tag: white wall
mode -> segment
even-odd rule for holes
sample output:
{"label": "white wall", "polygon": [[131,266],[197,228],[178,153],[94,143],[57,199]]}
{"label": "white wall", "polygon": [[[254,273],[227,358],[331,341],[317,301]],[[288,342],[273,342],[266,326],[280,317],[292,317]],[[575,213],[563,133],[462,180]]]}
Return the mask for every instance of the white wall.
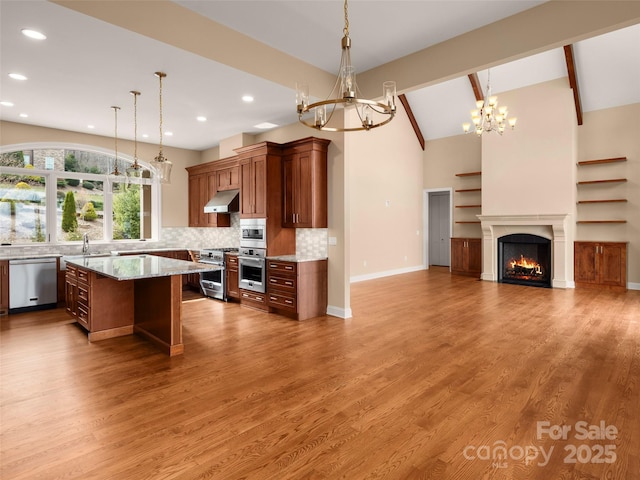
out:
{"label": "white wall", "polygon": [[516,129],[507,131],[501,136],[494,133],[482,135],[482,215],[545,214],[573,214],[575,207],[575,166],[577,155],[577,127],[573,97],[566,78],[556,80],[504,93],[498,95],[499,105],[507,105],[511,116],[519,117]]}

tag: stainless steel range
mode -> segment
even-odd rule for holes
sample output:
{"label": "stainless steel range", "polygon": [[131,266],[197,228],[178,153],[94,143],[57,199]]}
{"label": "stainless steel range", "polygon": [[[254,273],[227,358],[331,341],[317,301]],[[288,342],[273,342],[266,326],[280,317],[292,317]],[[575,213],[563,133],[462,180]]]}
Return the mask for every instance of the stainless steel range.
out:
{"label": "stainless steel range", "polygon": [[199,263],[202,263],[221,267],[219,270],[201,273],[200,284],[205,295],[209,297],[222,300],[227,301],[226,292],[226,271],[225,258],[224,254],[228,252],[238,252],[238,248],[213,248],[211,249],[204,249],[200,251],[200,256]]}

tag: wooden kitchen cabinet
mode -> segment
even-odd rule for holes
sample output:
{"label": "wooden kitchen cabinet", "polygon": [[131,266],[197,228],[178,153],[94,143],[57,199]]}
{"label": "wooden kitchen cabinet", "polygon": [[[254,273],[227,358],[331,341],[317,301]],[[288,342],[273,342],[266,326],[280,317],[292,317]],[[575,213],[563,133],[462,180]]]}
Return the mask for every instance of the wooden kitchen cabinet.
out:
{"label": "wooden kitchen cabinet", "polygon": [[240,160],[239,168],[240,174],[240,214],[241,218],[266,218],[267,192],[267,155],[258,155]]}
{"label": "wooden kitchen cabinet", "polygon": [[9,264],[8,260],[0,260],[0,315],[7,315],[9,307]]}
{"label": "wooden kitchen cabinet", "polygon": [[326,314],[327,302],[327,259],[297,262],[276,260],[267,260],[267,298],[270,311],[282,314],[298,320],[303,320]]}
{"label": "wooden kitchen cabinet", "polygon": [[451,273],[476,277],[480,277],[482,270],[482,251],[480,238],[457,238],[451,238]]}
{"label": "wooden kitchen cabinet", "polygon": [[238,300],[240,299],[239,280],[239,270],[238,255],[231,253],[225,253],[225,273],[226,277],[225,280],[226,296],[228,300],[233,299]]}
{"label": "wooden kitchen cabinet", "polygon": [[66,310],[88,333],[89,341],[96,341],[121,335],[133,333],[133,313],[134,287],[133,282],[121,282],[67,263],[65,277],[65,292]]}
{"label": "wooden kitchen cabinet", "polygon": [[236,189],[240,189],[240,183],[239,166],[234,166],[232,167],[224,168],[216,171],[216,185],[217,191],[223,191]]}
{"label": "wooden kitchen cabinet", "polygon": [[576,241],[574,245],[574,278],[576,287],[594,287],[627,290],[627,242],[588,242]]}
{"label": "wooden kitchen cabinet", "polygon": [[188,203],[189,227],[229,227],[231,222],[229,213],[204,213],[204,207],[217,191],[217,177],[215,171],[203,173],[190,173],[188,184]]}
{"label": "wooden kitchen cabinet", "polygon": [[289,143],[284,151],[283,164],[283,227],[296,228],[327,228],[327,151],[330,141],[313,137],[309,137],[298,141]]}

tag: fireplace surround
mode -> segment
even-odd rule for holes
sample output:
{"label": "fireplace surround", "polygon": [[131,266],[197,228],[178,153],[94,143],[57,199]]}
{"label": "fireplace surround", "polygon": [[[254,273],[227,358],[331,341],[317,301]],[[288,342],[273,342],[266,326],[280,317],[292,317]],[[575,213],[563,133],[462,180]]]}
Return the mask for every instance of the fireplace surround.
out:
{"label": "fireplace surround", "polygon": [[481,280],[499,282],[498,267],[498,238],[513,234],[528,234],[535,235],[550,240],[551,267],[550,278],[551,288],[573,288],[573,232],[572,228],[573,222],[570,214],[558,214],[534,215],[477,215],[481,223],[483,235],[482,253],[483,257],[483,270]]}

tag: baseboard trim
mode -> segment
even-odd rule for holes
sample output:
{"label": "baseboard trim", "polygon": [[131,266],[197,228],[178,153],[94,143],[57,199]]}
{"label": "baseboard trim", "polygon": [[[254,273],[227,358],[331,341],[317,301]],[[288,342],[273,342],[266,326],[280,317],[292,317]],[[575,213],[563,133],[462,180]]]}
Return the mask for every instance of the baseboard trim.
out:
{"label": "baseboard trim", "polygon": [[355,283],[390,276],[424,270],[426,269],[422,264],[417,266],[409,267],[401,269],[397,269],[369,274],[354,276],[350,278],[350,283]]}
{"label": "baseboard trim", "polygon": [[640,290],[640,283],[630,282],[628,282],[627,286],[628,290]]}
{"label": "baseboard trim", "polygon": [[340,318],[347,319],[352,317],[352,310],[349,308],[345,309],[337,306],[327,305],[326,315],[334,316]]}

